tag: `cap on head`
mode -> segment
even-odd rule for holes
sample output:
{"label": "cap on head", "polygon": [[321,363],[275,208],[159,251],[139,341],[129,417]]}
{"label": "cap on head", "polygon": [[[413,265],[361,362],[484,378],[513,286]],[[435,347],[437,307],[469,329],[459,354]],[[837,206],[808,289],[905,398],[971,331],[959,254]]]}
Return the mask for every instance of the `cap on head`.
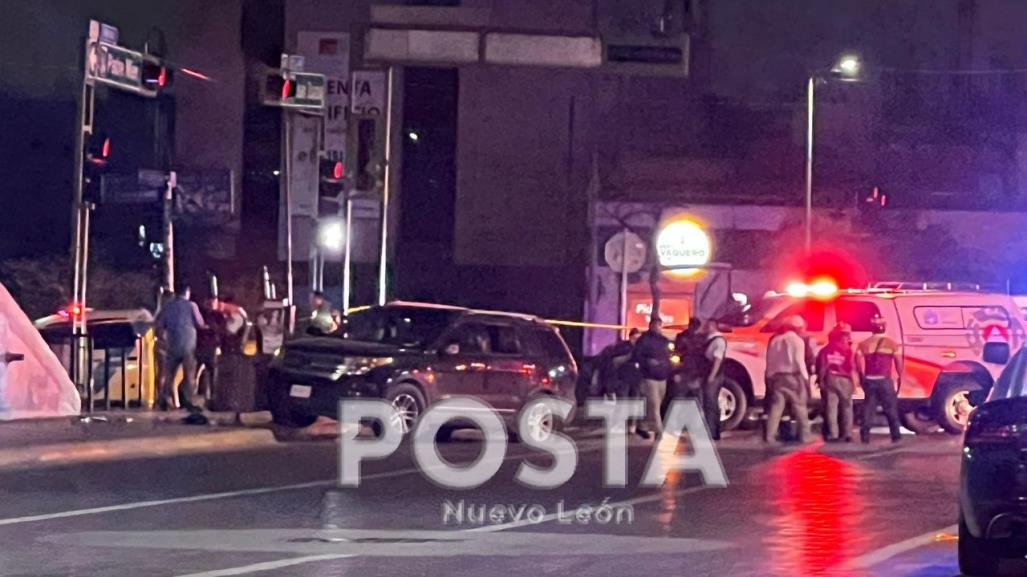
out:
{"label": "cap on head", "polygon": [[806,329],[806,322],[801,316],[797,315],[793,315],[786,319],[784,325],[786,329],[800,331]]}

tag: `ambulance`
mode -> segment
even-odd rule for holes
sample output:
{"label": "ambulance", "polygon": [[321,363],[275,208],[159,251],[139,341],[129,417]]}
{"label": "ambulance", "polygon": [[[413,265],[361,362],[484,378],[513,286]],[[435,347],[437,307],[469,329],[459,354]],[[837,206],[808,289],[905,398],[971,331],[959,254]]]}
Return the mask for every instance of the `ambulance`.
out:
{"label": "ambulance", "polygon": [[[721,401],[723,425],[736,427],[759,409],[766,394],[765,373],[767,343],[784,320],[796,314],[805,320],[814,351],[825,345],[829,333],[838,321],[847,323],[853,328],[853,342],[857,344],[871,335],[871,320],[878,315],[887,322],[886,334],[902,345],[903,368],[898,391],[900,411],[905,426],[916,433],[934,432],[939,426],[952,434],[962,433],[972,406],[984,399],[1009,357],[1025,343],[1025,318],[1009,295],[979,292],[972,286],[956,286],[946,283],[882,283],[863,290],[839,290],[827,279],[807,284],[793,283],[784,292],[768,294],[753,305],[721,319],[728,347]],[[859,406],[863,391],[856,390],[856,402]],[[819,391],[813,386],[813,397],[819,400]],[[819,402],[813,402],[810,409],[819,409]]]}

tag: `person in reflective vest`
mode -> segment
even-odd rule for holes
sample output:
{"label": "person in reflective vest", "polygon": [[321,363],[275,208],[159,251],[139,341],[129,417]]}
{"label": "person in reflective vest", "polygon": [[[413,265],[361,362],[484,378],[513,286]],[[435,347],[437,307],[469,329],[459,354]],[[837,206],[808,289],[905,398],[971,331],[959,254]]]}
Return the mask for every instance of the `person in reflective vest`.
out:
{"label": "person in reflective vest", "polygon": [[872,329],[874,334],[860,344],[856,352],[856,362],[865,396],[860,434],[862,443],[869,443],[871,429],[876,413],[876,409],[880,404],[887,419],[892,442],[898,442],[901,438],[897,394],[894,375],[902,375],[901,347],[892,339],[885,335],[886,321],[878,315],[872,318]]}
{"label": "person in reflective vest", "polygon": [[824,417],[824,439],[828,442],[852,442],[851,434],[853,423],[853,395],[858,377],[853,356],[851,326],[843,322],[839,322],[829,335],[827,345],[821,349],[816,358],[815,364],[817,379],[821,392],[822,406]]}

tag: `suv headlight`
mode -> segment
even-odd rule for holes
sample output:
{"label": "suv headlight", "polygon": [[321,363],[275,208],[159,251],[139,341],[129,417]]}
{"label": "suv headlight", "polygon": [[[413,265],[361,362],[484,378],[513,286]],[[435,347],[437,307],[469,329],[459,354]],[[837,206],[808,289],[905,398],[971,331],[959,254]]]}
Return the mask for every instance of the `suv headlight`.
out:
{"label": "suv headlight", "polygon": [[365,374],[376,368],[392,364],[394,360],[392,357],[357,357],[353,358],[348,358],[341,364],[337,368],[332,378],[338,379],[343,376],[357,376]]}

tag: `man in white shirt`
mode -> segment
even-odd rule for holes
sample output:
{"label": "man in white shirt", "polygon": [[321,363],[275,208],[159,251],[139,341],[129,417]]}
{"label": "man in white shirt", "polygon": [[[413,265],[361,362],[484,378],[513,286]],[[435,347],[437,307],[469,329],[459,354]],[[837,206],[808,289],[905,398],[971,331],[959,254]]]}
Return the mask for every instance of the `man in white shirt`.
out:
{"label": "man in white shirt", "polygon": [[727,350],[727,342],[719,330],[719,325],[715,319],[708,319],[704,322],[701,336],[703,340],[703,357],[699,377],[703,412],[713,440],[720,440],[720,421],[721,415],[719,402],[721,383],[721,371]]}
{"label": "man in white shirt", "polygon": [[799,434],[800,442],[807,442],[810,429],[807,404],[809,375],[806,358],[806,346],[801,334],[805,329],[805,322],[800,316],[794,316],[785,320],[768,344],[765,379],[769,406],[764,440],[768,443],[776,442],[777,433],[785,410],[790,409],[791,418],[799,424]]}

